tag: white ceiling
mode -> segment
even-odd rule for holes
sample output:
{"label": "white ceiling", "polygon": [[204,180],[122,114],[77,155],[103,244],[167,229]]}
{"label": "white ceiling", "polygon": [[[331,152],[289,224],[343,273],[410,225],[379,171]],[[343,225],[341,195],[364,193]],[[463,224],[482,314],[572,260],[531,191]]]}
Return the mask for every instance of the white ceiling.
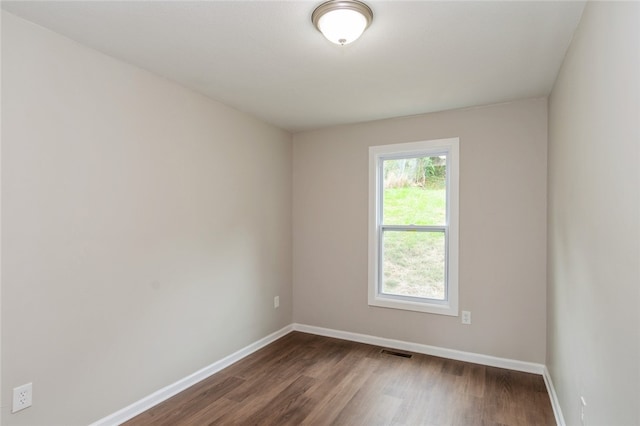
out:
{"label": "white ceiling", "polygon": [[367,1],[374,12],[374,22],[358,41],[343,47],[331,44],[312,26],[310,19],[313,8],[323,1],[103,1],[3,2],[1,8],[107,54],[171,79],[224,103],[288,130],[297,131],[334,125],[409,115],[548,95],[583,9],[584,2],[550,1],[519,2],[403,1]]}

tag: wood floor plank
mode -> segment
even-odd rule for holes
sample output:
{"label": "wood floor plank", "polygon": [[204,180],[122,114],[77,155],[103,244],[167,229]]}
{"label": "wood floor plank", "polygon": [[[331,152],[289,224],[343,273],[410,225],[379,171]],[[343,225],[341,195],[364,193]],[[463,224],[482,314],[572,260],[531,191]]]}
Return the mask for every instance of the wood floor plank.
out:
{"label": "wood floor plank", "polygon": [[434,425],[487,426],[554,425],[555,421],[548,394],[541,376],[413,353],[406,357],[383,351],[380,347],[302,333],[293,332],[179,394],[126,422],[124,426],[140,426],[263,425]]}
{"label": "wood floor plank", "polygon": [[261,383],[252,392],[244,393],[243,399],[230,398],[238,403],[239,409],[220,418],[220,423],[223,424],[231,423],[242,424],[249,418],[255,414],[260,412],[266,415],[270,401],[277,397],[279,393],[284,392],[296,381],[297,377],[294,376],[289,378],[279,378],[271,382]]}
{"label": "wood floor plank", "polygon": [[[340,425],[373,424],[389,424],[395,415],[402,403],[402,398],[391,395],[386,391],[394,378],[393,372],[403,365],[404,358],[400,359],[395,358],[383,361],[379,359],[378,366],[372,370],[366,379],[361,385],[358,390],[336,418],[334,424]],[[388,368],[389,363],[396,363],[390,368]]]}
{"label": "wood floor plank", "polygon": [[467,363],[464,368],[464,373],[460,379],[462,389],[464,393],[475,397],[482,398],[485,392],[486,367],[481,365]]}
{"label": "wood floor plank", "polygon": [[203,381],[191,387],[188,392],[182,392],[159,405],[143,413],[127,423],[131,426],[152,424],[155,426],[174,425],[187,413],[195,412],[210,405],[212,401],[214,401],[223,396],[230,390],[242,383],[244,380],[235,377],[223,378],[214,377]]}
{"label": "wood floor plank", "polygon": [[433,392],[433,388],[441,369],[441,362],[439,358],[427,357],[417,357],[413,363],[410,364],[414,367],[411,369],[412,376],[406,387],[403,391],[404,396],[402,405],[391,423],[395,425],[405,425],[409,426],[416,425],[425,424],[428,417],[427,409]]}
{"label": "wood floor plank", "polygon": [[[265,409],[255,412],[245,420],[239,419],[242,423],[251,425],[256,424],[282,424],[304,418],[310,407],[309,398],[303,395],[314,383],[315,379],[305,376],[299,376],[288,386],[283,391],[279,392],[266,404]],[[302,410],[305,406],[308,410]]]}
{"label": "wood floor plank", "polygon": [[372,373],[376,371],[380,365],[380,360],[365,357],[358,363],[354,365],[353,370],[350,371],[332,386],[328,388],[328,392],[322,397],[318,399],[316,405],[302,423],[304,425],[332,424],[342,411],[351,401],[362,385]]}
{"label": "wood floor plank", "polygon": [[392,423],[392,420],[402,403],[402,399],[381,393],[369,392],[359,392],[332,423],[333,425],[348,426],[367,426],[388,425]]}
{"label": "wood floor plank", "polygon": [[238,410],[240,403],[222,397],[212,402],[202,410],[195,412],[183,413],[183,416],[174,423],[175,426],[204,425],[215,425],[220,424],[220,418]]}

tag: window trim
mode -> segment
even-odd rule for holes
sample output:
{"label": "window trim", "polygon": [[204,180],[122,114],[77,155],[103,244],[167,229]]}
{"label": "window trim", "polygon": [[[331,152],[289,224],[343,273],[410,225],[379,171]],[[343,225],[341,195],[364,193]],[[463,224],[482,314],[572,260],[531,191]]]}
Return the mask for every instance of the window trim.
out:
{"label": "window trim", "polygon": [[[454,316],[458,316],[458,256],[459,176],[459,137],[443,139],[375,146],[369,147],[369,241],[368,302],[369,306],[389,308]],[[447,222],[445,226],[445,247],[446,279],[445,300],[425,299],[403,296],[381,294],[380,289],[381,255],[381,193],[382,177],[380,171],[380,164],[382,160],[394,157],[403,158],[439,154],[447,153]],[[384,225],[387,229],[395,227],[390,225]],[[409,227],[402,224],[403,229]]]}

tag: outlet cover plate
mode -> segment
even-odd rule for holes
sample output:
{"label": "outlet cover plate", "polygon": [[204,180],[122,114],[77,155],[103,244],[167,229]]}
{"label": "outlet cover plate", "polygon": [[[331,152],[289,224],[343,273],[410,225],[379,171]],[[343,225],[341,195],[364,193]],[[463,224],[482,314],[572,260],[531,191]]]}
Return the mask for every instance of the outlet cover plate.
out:
{"label": "outlet cover plate", "polygon": [[27,383],[27,384],[17,387],[13,389],[13,398],[12,413],[22,410],[31,406],[32,404],[32,383]]}

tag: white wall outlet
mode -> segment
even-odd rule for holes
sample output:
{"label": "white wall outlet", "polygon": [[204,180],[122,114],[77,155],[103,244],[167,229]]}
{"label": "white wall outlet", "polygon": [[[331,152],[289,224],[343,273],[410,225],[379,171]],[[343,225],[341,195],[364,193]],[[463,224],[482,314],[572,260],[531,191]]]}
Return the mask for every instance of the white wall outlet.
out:
{"label": "white wall outlet", "polygon": [[462,311],[462,313],[461,320],[462,324],[467,324],[467,325],[471,324],[471,312],[469,311]]}
{"label": "white wall outlet", "polygon": [[16,412],[31,406],[32,404],[32,382],[24,385],[17,387],[13,389],[13,398],[12,413]]}
{"label": "white wall outlet", "polygon": [[274,309],[275,309],[279,308],[280,300],[279,301],[279,296],[275,296],[274,299]]}

